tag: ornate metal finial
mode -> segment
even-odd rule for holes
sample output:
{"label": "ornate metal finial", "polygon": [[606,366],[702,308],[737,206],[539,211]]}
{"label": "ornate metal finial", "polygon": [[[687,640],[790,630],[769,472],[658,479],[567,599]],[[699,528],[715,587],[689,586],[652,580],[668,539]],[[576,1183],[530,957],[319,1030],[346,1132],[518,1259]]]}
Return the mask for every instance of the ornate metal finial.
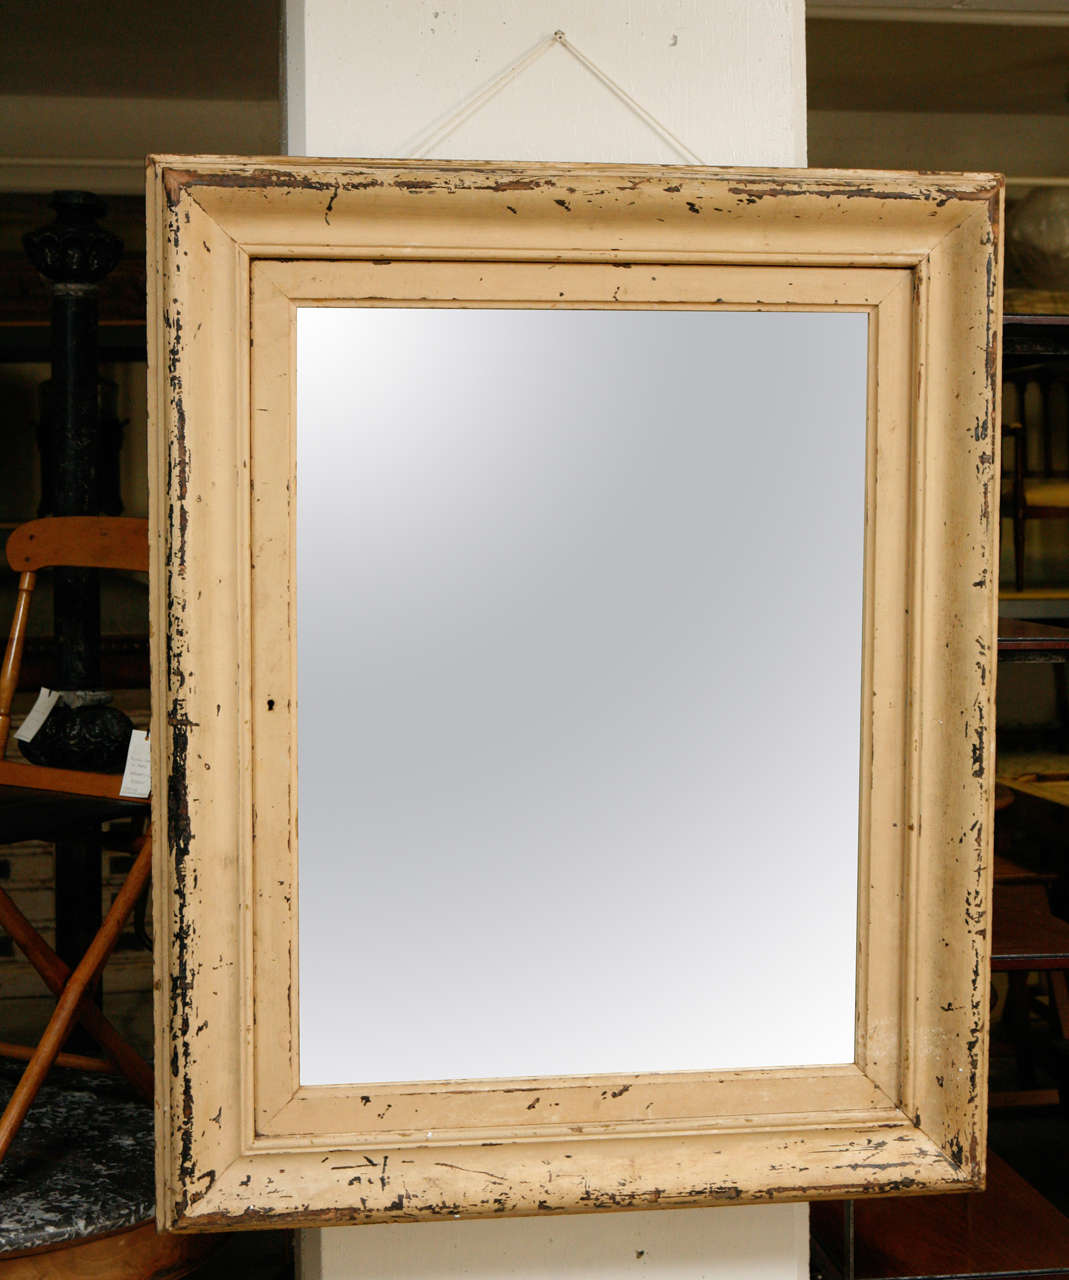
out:
{"label": "ornate metal finial", "polygon": [[96,223],[108,211],[105,201],[93,193],[80,191],[55,191],[49,204],[56,212],[56,219],[52,224],[23,235],[23,245],[33,266],[56,285],[94,285],[117,266],[123,246],[120,238]]}

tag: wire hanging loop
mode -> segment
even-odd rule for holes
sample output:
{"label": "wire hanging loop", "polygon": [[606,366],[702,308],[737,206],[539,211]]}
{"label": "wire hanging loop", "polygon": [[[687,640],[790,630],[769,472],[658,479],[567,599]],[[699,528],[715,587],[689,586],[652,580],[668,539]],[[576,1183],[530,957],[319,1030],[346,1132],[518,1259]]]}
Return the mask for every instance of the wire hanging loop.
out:
{"label": "wire hanging loop", "polygon": [[648,111],[620,85],[568,40],[563,30],[556,30],[552,39],[568,52],[601,83],[627,106],[652,130],[657,133],[691,164],[704,165],[704,161],[665,125]]}
{"label": "wire hanging loop", "polygon": [[561,47],[580,63],[587,71],[685,159],[692,164],[704,165],[704,161],[670,130],[631,96],[627,91],[569,41],[564,31],[559,29],[543,39],[431,130],[422,143],[411,150],[410,157],[418,159],[427,158],[431,152],[524,72],[556,45]]}
{"label": "wire hanging loop", "polygon": [[420,159],[428,157],[429,153],[549,50],[556,42],[556,35],[544,38],[532,49],[511,65],[488,85],[476,93],[434,128],[422,144],[413,148],[410,154],[412,158]]}

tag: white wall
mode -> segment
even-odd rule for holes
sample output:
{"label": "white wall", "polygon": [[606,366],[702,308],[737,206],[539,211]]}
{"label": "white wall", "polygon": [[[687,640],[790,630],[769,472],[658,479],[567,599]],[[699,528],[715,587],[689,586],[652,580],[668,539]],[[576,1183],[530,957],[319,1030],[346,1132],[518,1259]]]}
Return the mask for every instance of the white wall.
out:
{"label": "white wall", "polygon": [[[285,59],[286,150],[294,154],[401,157],[411,154],[422,137],[556,29],[708,164],[797,165],[805,163],[804,5],[801,0],[487,0],[288,0]],[[431,153],[440,158],[582,160],[682,163],[687,162],[561,47],[554,47]]]}
{"label": "white wall", "polygon": [[490,1280],[709,1280],[801,1280],[808,1275],[808,1214],[805,1206],[783,1205],[574,1215],[542,1218],[366,1226],[302,1232],[301,1248],[302,1280]]}
{"label": "white wall", "polygon": [[[284,53],[287,150],[292,154],[362,157],[412,156],[435,130],[557,29],[705,164],[805,165],[804,0],[489,0],[287,0]],[[444,1280],[464,1276],[482,1280],[617,1277],[630,1274],[686,1280],[799,1280],[808,1273],[808,1211],[802,1204],[491,1221],[339,1228],[301,1233],[301,1280]],[[687,163],[680,150],[557,44],[426,154],[439,158]]]}

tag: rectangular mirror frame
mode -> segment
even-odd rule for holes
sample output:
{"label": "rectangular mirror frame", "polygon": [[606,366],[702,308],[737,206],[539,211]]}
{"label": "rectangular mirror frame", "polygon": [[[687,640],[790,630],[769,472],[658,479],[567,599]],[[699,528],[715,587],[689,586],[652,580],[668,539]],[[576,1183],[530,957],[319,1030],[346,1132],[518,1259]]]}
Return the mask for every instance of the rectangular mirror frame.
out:
{"label": "rectangular mirror frame", "polygon": [[[169,1229],[397,1221],[961,1190],[982,1185],[985,1137],[997,546],[1001,179],[993,176],[579,166],[155,157],[148,173],[154,756],[155,883],[158,1221]],[[855,1063],[822,1067],[301,1089],[298,1070],[293,607],[294,316],[298,304],[863,309],[870,317]],[[369,955],[361,979],[390,981]],[[626,963],[606,970],[626,984]]]}

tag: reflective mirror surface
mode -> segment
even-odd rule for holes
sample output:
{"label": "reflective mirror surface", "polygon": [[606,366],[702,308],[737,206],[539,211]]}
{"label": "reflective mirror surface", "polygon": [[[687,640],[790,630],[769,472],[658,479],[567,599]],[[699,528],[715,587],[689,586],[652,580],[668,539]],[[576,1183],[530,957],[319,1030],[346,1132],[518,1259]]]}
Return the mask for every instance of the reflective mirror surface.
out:
{"label": "reflective mirror surface", "polygon": [[297,445],[300,1051],[302,1084],[700,1070],[853,1061],[867,332],[864,313],[302,307],[298,310]]}

